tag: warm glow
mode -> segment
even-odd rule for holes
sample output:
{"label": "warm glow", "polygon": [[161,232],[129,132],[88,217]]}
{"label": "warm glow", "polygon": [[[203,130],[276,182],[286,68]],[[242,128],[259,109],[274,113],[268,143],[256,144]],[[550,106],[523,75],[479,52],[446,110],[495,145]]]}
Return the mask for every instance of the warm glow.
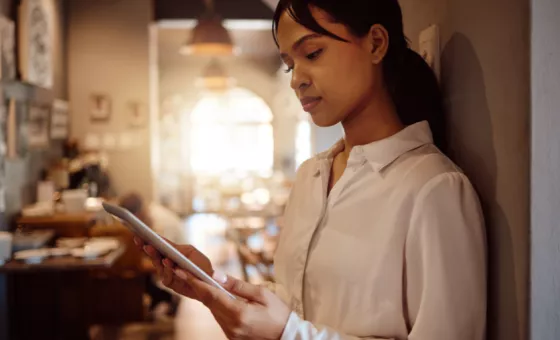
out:
{"label": "warm glow", "polygon": [[236,83],[235,79],[225,76],[223,77],[202,77],[196,80],[196,85],[198,88],[211,90],[216,91],[223,91],[235,85]]}
{"label": "warm glow", "polygon": [[241,54],[240,48],[229,44],[211,43],[203,43],[195,45],[186,45],[181,47],[179,51],[183,55],[214,56],[229,56],[233,55],[236,56]]}
{"label": "warm glow", "polygon": [[192,125],[191,136],[191,167],[195,174],[204,175],[217,175],[228,173],[270,175],[273,165],[273,143],[272,112],[266,103],[259,97],[247,90],[239,88],[234,88],[222,93],[208,93],[196,104],[191,116]]}

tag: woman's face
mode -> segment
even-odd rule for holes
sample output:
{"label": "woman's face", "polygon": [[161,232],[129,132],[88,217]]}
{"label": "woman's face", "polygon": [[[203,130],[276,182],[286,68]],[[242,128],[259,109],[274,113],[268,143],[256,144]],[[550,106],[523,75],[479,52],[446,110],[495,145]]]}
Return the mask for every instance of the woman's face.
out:
{"label": "woman's face", "polygon": [[349,42],[340,41],[327,36],[320,35],[304,27],[293,20],[287,11],[282,16],[278,24],[277,37],[282,58],[288,70],[292,72],[291,86],[302,103],[303,109],[310,114],[315,124],[322,127],[332,126],[347,119],[363,110],[371,100],[377,88],[382,87],[381,63],[373,63],[372,58],[372,51],[373,45],[368,36],[359,38],[350,33],[345,25],[334,23],[324,11],[312,7],[311,12],[318,23],[325,29]]}

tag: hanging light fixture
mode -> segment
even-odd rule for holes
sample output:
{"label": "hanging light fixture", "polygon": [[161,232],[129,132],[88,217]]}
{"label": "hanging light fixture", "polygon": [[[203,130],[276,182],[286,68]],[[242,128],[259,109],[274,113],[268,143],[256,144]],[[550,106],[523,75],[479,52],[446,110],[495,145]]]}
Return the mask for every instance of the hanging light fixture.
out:
{"label": "hanging light fixture", "polygon": [[196,84],[198,87],[213,91],[224,91],[234,86],[236,82],[235,79],[229,76],[224,68],[217,59],[213,59],[205,68],[201,76],[197,80]]}
{"label": "hanging light fixture", "polygon": [[206,8],[206,13],[198,19],[198,23],[193,30],[190,39],[180,48],[180,53],[184,55],[201,55],[224,56],[239,54],[239,50],[235,46],[227,29],[222,24],[221,18],[215,13],[213,0],[205,0]]}

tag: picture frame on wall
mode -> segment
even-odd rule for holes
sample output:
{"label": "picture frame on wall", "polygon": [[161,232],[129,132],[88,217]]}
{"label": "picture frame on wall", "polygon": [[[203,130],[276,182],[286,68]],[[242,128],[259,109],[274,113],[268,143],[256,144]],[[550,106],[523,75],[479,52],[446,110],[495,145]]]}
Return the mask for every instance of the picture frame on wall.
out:
{"label": "picture frame on wall", "polygon": [[21,0],[19,11],[19,20],[18,24],[19,40],[18,44],[20,72],[23,81],[45,88],[51,89],[53,85],[54,72],[53,43],[54,45],[53,34],[54,15],[53,2],[50,0]]}
{"label": "picture frame on wall", "polygon": [[15,41],[16,40],[15,33],[15,23],[11,20],[3,16],[0,16],[0,79],[12,80],[16,78],[16,64]]}
{"label": "picture frame on wall", "polygon": [[54,100],[52,107],[51,116],[50,133],[51,139],[56,140],[62,140],[67,138],[69,134],[69,123],[70,119],[69,114],[69,107],[68,102],[61,100]]}
{"label": "picture frame on wall", "polygon": [[27,139],[29,148],[47,148],[49,145],[49,123],[50,119],[49,118],[50,108],[46,106],[30,105],[29,110],[27,125]]}
{"label": "picture frame on wall", "polygon": [[146,126],[147,122],[147,111],[145,105],[139,101],[129,101],[127,104],[127,114],[129,118],[129,124],[131,128],[142,128]]}
{"label": "picture frame on wall", "polygon": [[111,100],[109,96],[104,94],[92,94],[90,98],[90,120],[94,122],[106,122],[110,119],[111,113]]}

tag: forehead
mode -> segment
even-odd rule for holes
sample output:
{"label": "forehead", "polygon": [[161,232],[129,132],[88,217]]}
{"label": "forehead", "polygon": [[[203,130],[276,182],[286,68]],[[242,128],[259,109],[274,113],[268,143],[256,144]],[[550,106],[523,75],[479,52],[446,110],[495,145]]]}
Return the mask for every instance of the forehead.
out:
{"label": "forehead", "polygon": [[278,25],[277,35],[279,47],[281,51],[288,51],[293,43],[302,37],[308,34],[313,34],[314,32],[308,29],[302,25],[296,22],[291,16],[287,10],[281,15]]}
{"label": "forehead", "polygon": [[[289,51],[294,43],[303,37],[310,34],[317,34],[317,33],[296,22],[291,16],[287,10],[281,15],[278,25],[277,35],[279,46],[281,52],[289,52]],[[344,25],[333,22],[332,18],[325,12],[316,8],[311,8],[311,13],[318,24],[330,32],[346,40],[353,40],[353,38]]]}

